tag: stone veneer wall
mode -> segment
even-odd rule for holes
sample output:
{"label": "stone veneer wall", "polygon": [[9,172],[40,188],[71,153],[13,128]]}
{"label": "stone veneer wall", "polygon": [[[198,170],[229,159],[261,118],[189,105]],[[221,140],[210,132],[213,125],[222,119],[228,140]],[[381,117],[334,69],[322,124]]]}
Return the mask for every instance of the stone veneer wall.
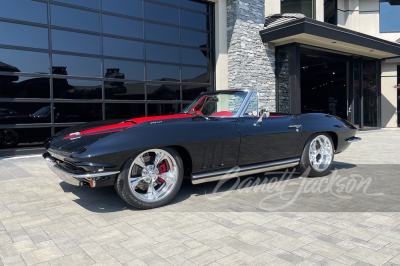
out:
{"label": "stone veneer wall", "polygon": [[259,91],[260,104],[259,107],[266,107],[271,111],[276,111],[275,102],[275,47],[271,45],[264,45],[258,32],[264,28],[265,18],[264,11],[265,13],[264,0],[227,0],[228,59],[228,80],[230,89],[255,89]]}

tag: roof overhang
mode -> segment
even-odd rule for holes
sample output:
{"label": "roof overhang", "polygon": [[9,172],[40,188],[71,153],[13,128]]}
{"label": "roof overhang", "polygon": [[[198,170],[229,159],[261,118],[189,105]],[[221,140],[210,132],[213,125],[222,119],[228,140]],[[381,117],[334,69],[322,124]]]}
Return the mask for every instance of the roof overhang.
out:
{"label": "roof overhang", "polygon": [[278,46],[294,42],[309,45],[347,53],[381,59],[391,58],[400,56],[400,44],[388,41],[341,27],[326,23],[307,18],[302,18],[262,30],[259,32],[264,43],[270,42]]}

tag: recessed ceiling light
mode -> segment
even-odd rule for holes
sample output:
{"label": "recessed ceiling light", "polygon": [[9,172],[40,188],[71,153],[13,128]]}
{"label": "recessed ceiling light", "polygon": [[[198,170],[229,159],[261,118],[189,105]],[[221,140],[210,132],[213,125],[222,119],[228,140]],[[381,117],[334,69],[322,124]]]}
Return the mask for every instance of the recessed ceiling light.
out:
{"label": "recessed ceiling light", "polygon": [[331,43],[335,43],[337,42],[333,42]]}

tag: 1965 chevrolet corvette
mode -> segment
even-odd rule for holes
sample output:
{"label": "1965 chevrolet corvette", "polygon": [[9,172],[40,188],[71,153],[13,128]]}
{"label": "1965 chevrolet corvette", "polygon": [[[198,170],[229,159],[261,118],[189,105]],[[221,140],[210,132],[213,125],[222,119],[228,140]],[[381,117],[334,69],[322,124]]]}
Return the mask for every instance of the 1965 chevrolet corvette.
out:
{"label": "1965 chevrolet corvette", "polygon": [[189,177],[195,184],[227,178],[234,166],[236,176],[240,176],[293,167],[301,173],[307,172],[309,176],[319,177],[324,175],[330,170],[335,154],[346,150],[352,142],[360,140],[356,135],[357,130],[351,123],[331,115],[314,113],[302,115],[270,113],[265,109],[259,108],[257,91],[249,90],[204,92],[180,113],[175,115],[135,118],[130,120],[120,121],[116,120],[93,122],[75,126],[60,132],[44,142],[47,152],[43,156],[52,171],[66,182],[75,185],[89,184],[93,187],[108,186],[114,185],[117,192],[125,201],[135,207],[143,209],[154,208],[167,204],[177,193],[184,177]]}

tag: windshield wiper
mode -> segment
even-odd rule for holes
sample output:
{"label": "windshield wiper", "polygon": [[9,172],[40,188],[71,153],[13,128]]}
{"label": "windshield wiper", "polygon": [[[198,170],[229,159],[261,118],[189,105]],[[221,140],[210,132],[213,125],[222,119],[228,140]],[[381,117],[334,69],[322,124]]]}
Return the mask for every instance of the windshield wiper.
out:
{"label": "windshield wiper", "polygon": [[200,114],[196,112],[185,111],[187,112],[183,112],[183,114],[188,114],[192,115],[196,117],[201,117],[205,119],[206,120],[210,120],[210,119],[202,114]]}

